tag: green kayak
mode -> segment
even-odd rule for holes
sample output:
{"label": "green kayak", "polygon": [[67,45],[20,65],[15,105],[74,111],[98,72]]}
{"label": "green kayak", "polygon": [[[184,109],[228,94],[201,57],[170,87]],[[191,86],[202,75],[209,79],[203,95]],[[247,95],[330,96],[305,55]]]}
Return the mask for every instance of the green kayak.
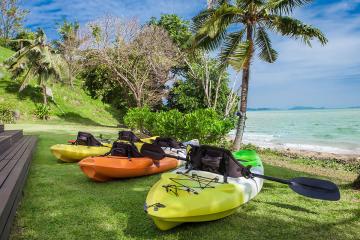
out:
{"label": "green kayak", "polygon": [[262,166],[262,163],[260,158],[256,152],[257,151],[251,150],[240,150],[232,153],[235,158],[236,159],[244,165],[245,167],[250,166],[254,167],[258,166]]}

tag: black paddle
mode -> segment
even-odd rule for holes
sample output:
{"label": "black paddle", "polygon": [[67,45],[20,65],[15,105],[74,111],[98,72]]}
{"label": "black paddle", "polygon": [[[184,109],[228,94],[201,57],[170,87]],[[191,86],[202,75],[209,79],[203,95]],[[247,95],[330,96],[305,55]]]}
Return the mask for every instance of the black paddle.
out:
{"label": "black paddle", "polygon": [[[293,178],[288,180],[254,173],[249,170],[247,176],[251,178],[256,177],[288,185],[293,191],[301,195],[311,198],[332,201],[336,201],[340,199],[340,193],[338,187],[333,183],[329,181],[312,178],[303,177]],[[141,153],[145,156],[147,156],[156,160],[160,160],[166,157],[170,157],[175,158],[182,160],[186,160],[185,158],[181,158],[177,156],[166,154],[161,147],[155,145],[149,144],[144,144],[141,149]],[[230,151],[223,149],[228,153],[238,166],[243,167],[233,156]]]}
{"label": "black paddle", "polygon": [[300,177],[294,178],[287,180],[269,176],[262,175],[254,173],[250,173],[250,177],[256,177],[288,185],[293,191],[299,194],[310,198],[319,199],[323,200],[336,201],[340,199],[340,193],[338,187],[334,183],[330,181],[312,178],[304,177]]}

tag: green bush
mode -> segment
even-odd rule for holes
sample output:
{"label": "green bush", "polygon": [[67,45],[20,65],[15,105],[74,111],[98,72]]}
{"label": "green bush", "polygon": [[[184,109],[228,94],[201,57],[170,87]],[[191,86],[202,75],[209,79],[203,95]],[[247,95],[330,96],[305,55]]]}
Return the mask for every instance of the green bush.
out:
{"label": "green bush", "polygon": [[132,129],[135,130],[135,129],[140,131],[143,132],[146,130],[151,131],[149,130],[153,128],[155,114],[147,107],[142,107],[144,108],[133,108],[129,110],[128,111],[124,118],[124,121],[127,126]]}
{"label": "green bush", "polygon": [[142,131],[147,130],[153,135],[157,135],[167,137],[173,137],[182,141],[187,141],[193,139],[199,139],[202,144],[209,144],[218,143],[223,140],[223,139],[230,130],[234,128],[235,124],[234,120],[230,119],[222,119],[213,109],[201,109],[185,114],[175,110],[155,112],[151,112],[149,108],[145,107],[146,108],[136,108],[130,109],[124,118],[125,124],[132,129],[136,129]]}
{"label": "green bush", "polygon": [[184,131],[185,129],[183,125],[184,123],[184,114],[181,113],[177,110],[172,110],[168,111],[163,111],[157,112],[153,115],[155,115],[154,120],[155,120],[152,126],[147,126],[150,127],[149,131],[154,135],[156,135],[168,137],[173,137],[179,139],[184,139]]}
{"label": "green bush", "polygon": [[48,120],[50,116],[50,107],[47,105],[43,104],[39,104],[35,106],[37,107],[36,108],[34,113],[37,118],[39,119]]}
{"label": "green bush", "polygon": [[9,123],[14,123],[15,121],[13,111],[12,105],[8,103],[0,103],[0,123],[4,123],[2,124]]}

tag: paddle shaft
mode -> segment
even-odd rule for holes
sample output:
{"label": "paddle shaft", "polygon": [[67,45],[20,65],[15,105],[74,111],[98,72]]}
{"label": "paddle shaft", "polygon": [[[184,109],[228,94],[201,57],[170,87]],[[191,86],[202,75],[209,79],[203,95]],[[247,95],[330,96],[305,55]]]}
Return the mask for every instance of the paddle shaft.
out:
{"label": "paddle shaft", "polygon": [[288,184],[287,185],[291,183],[289,180],[277,178],[275,177],[262,175],[254,173],[251,173],[251,176],[260,178],[268,180],[273,181],[284,184]]}
{"label": "paddle shaft", "polygon": [[[270,176],[267,176],[263,175],[250,172],[250,169],[249,171],[249,176],[252,177],[256,177],[268,180],[273,181],[280,183],[289,185],[291,182],[290,180],[282,179]],[[240,167],[244,168],[245,167],[241,164],[235,159],[233,159],[236,164]]]}

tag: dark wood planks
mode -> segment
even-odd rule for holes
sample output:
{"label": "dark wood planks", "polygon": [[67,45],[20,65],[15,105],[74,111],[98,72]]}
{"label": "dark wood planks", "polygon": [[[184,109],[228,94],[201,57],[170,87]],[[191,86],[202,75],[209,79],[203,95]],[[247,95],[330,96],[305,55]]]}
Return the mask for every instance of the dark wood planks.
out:
{"label": "dark wood planks", "polygon": [[5,131],[0,133],[0,154],[1,154],[11,147],[12,145],[23,137],[23,133],[22,130],[12,130],[8,131]]}
{"label": "dark wood planks", "polygon": [[0,230],[0,239],[3,240],[8,239],[12,223],[15,216],[17,207],[22,195],[22,189],[25,183],[31,160],[35,147],[37,139],[32,136],[24,136],[5,152],[0,155]]}

